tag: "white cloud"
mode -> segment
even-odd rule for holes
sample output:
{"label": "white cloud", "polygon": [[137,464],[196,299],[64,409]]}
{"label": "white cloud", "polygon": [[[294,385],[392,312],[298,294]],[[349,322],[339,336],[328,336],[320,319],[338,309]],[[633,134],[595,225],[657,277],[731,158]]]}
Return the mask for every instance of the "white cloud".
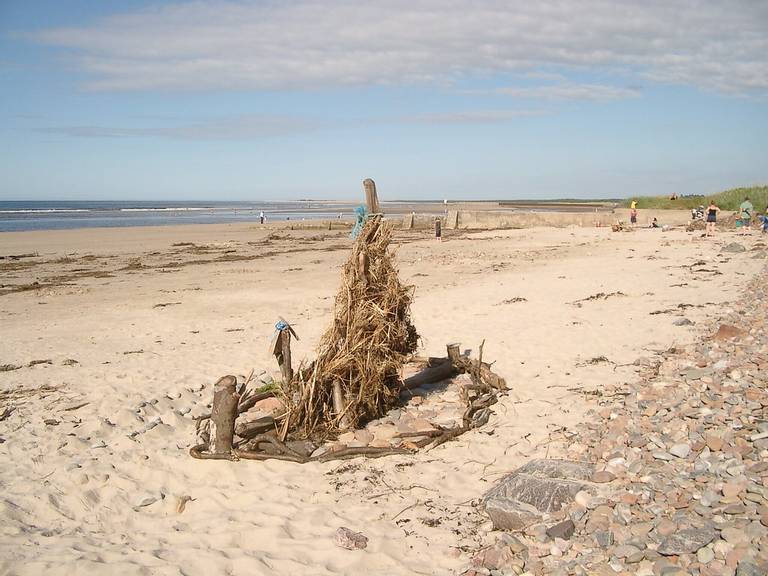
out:
{"label": "white cloud", "polygon": [[90,78],[88,88],[101,90],[300,89],[354,85],[450,82],[473,76],[547,69],[590,71],[618,70],[655,81],[685,84],[722,92],[768,91],[768,2],[751,1],[661,0],[541,0],[536,2],[501,0],[399,0],[365,3],[358,0],[299,1],[290,3],[262,0],[237,2],[205,1],[170,5],[108,17],[85,27],[50,29],[30,35],[42,43],[67,49]]}
{"label": "white cloud", "polygon": [[210,120],[202,120],[167,126],[123,127],[88,125],[54,126],[38,129],[43,132],[81,138],[160,138],[178,140],[251,140],[299,134],[331,127],[338,128],[352,128],[373,124],[479,124],[505,122],[521,117],[538,116],[548,113],[542,110],[472,110],[465,111],[393,117],[382,117],[363,119],[344,119],[331,122],[327,120],[319,121],[290,116],[264,115],[242,115]]}
{"label": "white cloud", "polygon": [[41,130],[45,132],[85,138],[163,138],[179,140],[247,140],[290,135],[318,129],[322,127],[321,123],[288,116],[269,116],[243,115],[214,120],[209,120],[171,126],[130,128],[87,125],[50,127]]}
{"label": "white cloud", "polygon": [[503,122],[522,117],[541,116],[548,113],[543,110],[472,110],[466,111],[427,114],[412,116],[408,116],[397,119],[397,123],[412,124],[479,124]]}
{"label": "white cloud", "polygon": [[639,89],[592,84],[583,84],[564,83],[551,85],[518,88],[510,87],[499,88],[493,91],[494,93],[507,95],[515,97],[540,100],[573,100],[606,101],[638,97],[641,93]]}

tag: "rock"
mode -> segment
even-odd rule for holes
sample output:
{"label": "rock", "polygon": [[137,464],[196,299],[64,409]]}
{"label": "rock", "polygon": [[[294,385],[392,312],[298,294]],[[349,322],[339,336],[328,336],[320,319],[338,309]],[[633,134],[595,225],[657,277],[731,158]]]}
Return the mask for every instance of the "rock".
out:
{"label": "rock", "polygon": [[702,564],[707,564],[714,560],[715,556],[713,549],[708,547],[702,547],[696,552],[697,560]]}
{"label": "rock", "polygon": [[285,411],[285,407],[283,403],[279,398],[274,397],[270,397],[259,401],[254,404],[253,409],[258,410],[267,414],[281,413]]}
{"label": "rock", "polygon": [[515,536],[511,534],[505,533],[500,538],[501,542],[510,548],[515,554],[519,554],[527,549],[527,547],[520,539]]}
{"label": "rock", "polygon": [[474,568],[483,568],[491,570],[504,570],[508,569],[512,570],[516,567],[522,569],[524,561],[518,558],[511,548],[500,543],[480,551],[470,560]]}
{"label": "rock", "polygon": [[736,572],[736,576],[766,576],[768,573],[768,567],[764,564],[761,569],[757,564],[750,560],[742,560],[738,565]]}
{"label": "rock", "polygon": [[692,528],[681,530],[665,538],[657,548],[657,552],[666,556],[686,554],[692,554],[715,539],[717,535],[715,530],[710,527],[702,527],[700,528]]}
{"label": "rock", "polygon": [[735,527],[726,527],[721,530],[721,538],[730,544],[734,545],[738,545],[744,543],[748,541],[747,537],[743,530]]}
{"label": "rock", "polygon": [[685,443],[679,443],[673,445],[669,450],[670,453],[679,458],[687,458],[691,451],[691,449],[689,445]]}
{"label": "rock", "polygon": [[722,449],[724,442],[722,438],[713,434],[708,434],[705,439],[708,448],[713,451],[719,451]]}
{"label": "rock", "polygon": [[591,478],[591,481],[597,483],[605,483],[613,481],[617,477],[613,473],[604,470],[595,472]]}
{"label": "rock", "polygon": [[573,521],[568,519],[549,527],[546,531],[546,533],[551,539],[559,538],[567,541],[575,532],[575,525]]}
{"label": "rock", "polygon": [[572,503],[576,494],[590,488],[581,481],[591,478],[595,470],[591,464],[573,461],[549,459],[537,459],[530,462],[504,478],[484,495],[485,508],[496,529],[521,530],[530,523],[541,513],[549,513],[558,511],[565,505]]}
{"label": "rock", "polygon": [[713,337],[714,340],[721,340],[719,341],[728,340],[742,336],[745,334],[744,330],[731,325],[721,324]]}
{"label": "rock", "polygon": [[614,541],[614,536],[612,532],[608,530],[598,530],[594,531],[592,535],[597,545],[603,548],[607,548],[613,545]]}
{"label": "rock", "polygon": [[630,545],[622,545],[613,550],[613,555],[619,558],[626,558],[635,554],[641,551],[637,547]]}
{"label": "rock", "polygon": [[541,516],[538,510],[534,506],[520,502],[512,498],[500,498],[490,497],[485,500],[485,511],[492,521],[494,529],[499,530],[521,531],[530,525],[535,523],[541,520]]}
{"label": "rock", "polygon": [[746,247],[736,242],[731,242],[723,247],[720,252],[735,253],[740,253],[746,251]]}
{"label": "rock", "polygon": [[133,507],[139,508],[149,506],[157,502],[161,497],[157,494],[151,494],[145,493],[137,496],[133,501]]}
{"label": "rock", "polygon": [[336,546],[350,550],[367,548],[368,538],[361,533],[355,532],[345,527],[341,527],[335,532],[334,543]]}
{"label": "rock", "polygon": [[680,318],[673,321],[673,325],[678,326],[683,326],[694,325],[694,322],[686,318]]}

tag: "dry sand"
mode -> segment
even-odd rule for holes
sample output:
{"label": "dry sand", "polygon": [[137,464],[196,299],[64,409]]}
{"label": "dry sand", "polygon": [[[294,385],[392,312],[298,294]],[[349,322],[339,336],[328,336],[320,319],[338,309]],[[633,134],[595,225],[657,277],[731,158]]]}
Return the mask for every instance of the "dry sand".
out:
{"label": "dry sand", "polygon": [[[450,574],[459,571],[486,536],[490,525],[473,504],[497,479],[529,458],[547,454],[550,434],[578,423],[592,403],[589,391],[637,378],[634,360],[700,337],[699,322],[726,305],[760,267],[719,252],[723,243],[737,240],[747,245],[756,240],[725,233],[712,240],[681,231],[640,230],[616,234],[607,229],[538,229],[449,234],[442,244],[419,234],[397,236],[402,279],[417,286],[413,315],[427,354],[443,355],[447,341],[474,349],[485,339],[484,355],[507,380],[512,390],[495,408],[489,424],[424,454],[315,464],[197,461],[186,453],[195,440],[192,416],[206,411],[214,381],[224,374],[277,369],[266,348],[279,314],[294,322],[301,339],[294,347],[294,358],[308,357],[329,320],[340,269],[350,242],[345,231],[289,231],[240,223],[232,225],[13,233],[0,234],[0,333],[0,408],[16,407],[0,424],[1,574],[281,574]],[[340,525],[361,531],[370,539],[366,550],[349,551],[334,547],[333,536]],[[695,324],[677,327],[672,321],[683,316]],[[8,255],[38,254],[10,261]]]}

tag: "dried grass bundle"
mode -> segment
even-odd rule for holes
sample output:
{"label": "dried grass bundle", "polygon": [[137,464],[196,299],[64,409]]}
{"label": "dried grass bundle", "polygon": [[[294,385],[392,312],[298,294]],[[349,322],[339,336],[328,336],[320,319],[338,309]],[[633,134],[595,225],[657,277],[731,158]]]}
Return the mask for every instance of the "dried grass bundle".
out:
{"label": "dried grass bundle", "polygon": [[317,358],[308,366],[300,366],[293,379],[283,390],[289,411],[285,429],[292,437],[322,439],[335,435],[342,429],[358,426],[372,419],[381,417],[391,408],[399,403],[400,371],[408,356],[416,350],[418,335],[410,320],[410,308],[414,287],[402,285],[389,248],[393,227],[375,216],[368,220],[353,245],[350,256],[343,269],[342,283],[336,297],[333,322],[320,341]]}

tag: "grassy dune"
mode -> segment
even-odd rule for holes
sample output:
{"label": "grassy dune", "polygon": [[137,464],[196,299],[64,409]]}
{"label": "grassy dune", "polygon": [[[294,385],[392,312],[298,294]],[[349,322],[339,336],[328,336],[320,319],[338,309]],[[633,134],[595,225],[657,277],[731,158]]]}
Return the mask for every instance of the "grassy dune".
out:
{"label": "grassy dune", "polygon": [[[715,203],[723,210],[736,210],[747,195],[757,211],[763,212],[768,204],[768,186],[755,186],[744,188],[736,188],[708,196],[691,196],[679,197],[675,200],[671,200],[667,197],[657,196],[637,197],[638,208],[643,209],[690,209],[702,205],[707,206],[710,200],[714,199]],[[629,207],[632,198],[622,202],[624,206]]]}

